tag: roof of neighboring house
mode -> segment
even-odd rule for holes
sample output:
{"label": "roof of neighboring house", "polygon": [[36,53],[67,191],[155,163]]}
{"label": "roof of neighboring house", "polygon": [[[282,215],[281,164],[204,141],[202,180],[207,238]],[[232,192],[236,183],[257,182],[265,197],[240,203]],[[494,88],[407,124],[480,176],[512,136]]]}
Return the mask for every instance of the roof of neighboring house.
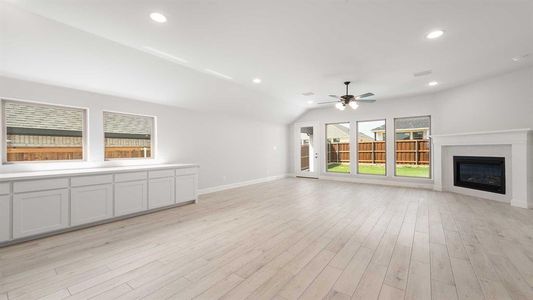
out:
{"label": "roof of neighboring house", "polygon": [[34,105],[17,102],[5,101],[6,127],[43,129],[69,131],[82,131],[83,121],[82,123],[83,111],[76,109],[63,108],[51,106]]}
{"label": "roof of neighboring house", "polygon": [[[6,127],[10,128],[9,133],[14,134],[49,135],[72,136],[67,132],[81,132],[83,127],[83,110],[74,108],[50,106],[10,101],[5,101]],[[106,133],[119,134],[151,135],[152,127],[153,118],[141,116],[104,112],[104,130]]]}
{"label": "roof of neighboring house", "polygon": [[344,126],[340,124],[328,124],[327,130],[327,138],[349,138],[349,127]]}
{"label": "roof of neighboring house", "polygon": [[359,132],[357,138],[359,140],[370,141],[374,141],[374,138],[367,135],[361,132]]}
{"label": "roof of neighboring house", "polygon": [[[430,125],[430,119],[428,118],[400,118],[402,119],[397,119],[395,120],[396,124],[395,123],[396,128],[401,129],[411,129],[409,128],[418,129],[422,128],[427,129],[429,129]],[[385,130],[385,125],[382,125],[371,130],[374,131],[381,131]]]}
{"label": "roof of neighboring house", "polygon": [[152,130],[152,126],[153,118],[151,117],[114,113],[104,112],[104,132],[109,133],[120,133],[143,134],[151,134]]}

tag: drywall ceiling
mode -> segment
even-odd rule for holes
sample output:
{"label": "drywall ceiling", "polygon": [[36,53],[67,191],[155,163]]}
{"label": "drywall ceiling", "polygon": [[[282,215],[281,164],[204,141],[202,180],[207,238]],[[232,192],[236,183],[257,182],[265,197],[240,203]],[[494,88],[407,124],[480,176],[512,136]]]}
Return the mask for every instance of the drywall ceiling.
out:
{"label": "drywall ceiling", "polygon": [[[375,92],[377,100],[437,91],[533,64],[533,54],[517,63],[510,58],[533,52],[533,1],[368,1],[254,1],[214,0],[210,1],[104,0],[8,0],[2,7],[3,52],[2,72],[8,75],[196,109],[211,109],[287,123],[316,102],[327,100],[327,94],[342,94],[342,81],[352,80],[352,93]],[[433,29],[442,29],[446,32],[441,39],[427,40],[424,36]],[[150,12],[161,12],[169,20],[162,24],[153,22],[149,17]],[[433,71],[431,75],[416,77],[412,74],[429,69]],[[227,75],[229,79],[209,73],[206,68]],[[436,87],[428,87],[427,83],[433,79],[441,83]],[[252,78],[262,78],[262,84],[253,84]],[[306,92],[314,92],[313,96],[302,96]]]}

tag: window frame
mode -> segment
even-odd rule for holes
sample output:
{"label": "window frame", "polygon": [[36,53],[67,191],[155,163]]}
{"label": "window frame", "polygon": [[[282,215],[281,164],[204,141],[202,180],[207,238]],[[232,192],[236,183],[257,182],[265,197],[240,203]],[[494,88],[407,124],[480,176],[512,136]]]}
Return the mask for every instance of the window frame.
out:
{"label": "window frame", "polygon": [[[394,133],[394,141],[393,139],[394,147],[394,177],[410,179],[419,180],[432,180],[433,178],[432,169],[433,171],[433,151],[431,138],[432,126],[432,120],[431,115],[417,115],[419,116],[397,117],[393,119]],[[396,120],[401,119],[420,118],[424,117],[429,118],[428,141],[429,153],[429,176],[425,177],[407,176],[397,175],[397,157],[396,153],[397,149],[396,142]]]}
{"label": "window frame", "polygon": [[[103,149],[103,161],[119,161],[136,160],[134,161],[141,160],[155,160],[156,156],[156,131],[157,117],[152,115],[147,115],[134,113],[130,113],[119,111],[106,110],[102,110],[102,127]],[[105,153],[106,149],[105,124],[105,113],[109,113],[125,115],[131,116],[144,117],[150,118],[153,120],[152,125],[150,136],[150,141],[151,157],[140,157],[118,158],[107,158]]]}
{"label": "window frame", "polygon": [[[352,156],[351,158],[352,146],[351,140],[352,132],[352,123],[349,121],[341,122],[343,121],[339,122],[325,122],[324,125],[324,143],[325,141],[324,149],[325,151],[323,164],[324,162],[324,173],[328,174],[343,175],[352,175]],[[350,149],[349,158],[350,156],[350,165],[349,172],[343,173],[345,172],[336,172],[328,171],[328,163],[329,151],[327,133],[328,125],[334,125],[337,124],[347,124],[350,126],[349,129],[348,142]]]}
{"label": "window frame", "polygon": [[[387,155],[388,153],[387,148],[388,142],[386,138],[387,128],[387,120],[388,119],[384,118],[382,119],[364,120],[360,120],[356,121],[355,143],[356,143],[355,151],[356,155],[356,166],[355,164],[356,170],[356,175],[373,176],[378,176],[387,177],[388,173],[388,166],[387,168],[388,162]],[[366,122],[376,122],[378,121],[384,121],[385,127],[384,137],[383,141],[385,142],[385,174],[376,174],[360,173],[359,170],[359,144],[358,139],[359,127],[359,123]]]}
{"label": "window frame", "polygon": [[[89,153],[88,148],[89,148],[88,141],[89,130],[87,125],[89,113],[89,109],[86,107],[73,106],[60,104],[54,104],[45,102],[12,98],[0,97],[0,121],[1,131],[0,135],[1,155],[2,165],[27,164],[36,164],[34,163],[42,164],[49,163],[47,164],[60,163],[76,163],[88,161],[88,157]],[[5,102],[27,103],[26,104],[35,106],[50,107],[63,108],[73,110],[80,110],[82,113],[82,159],[62,160],[42,160],[20,161],[7,161],[7,130],[5,114]]]}

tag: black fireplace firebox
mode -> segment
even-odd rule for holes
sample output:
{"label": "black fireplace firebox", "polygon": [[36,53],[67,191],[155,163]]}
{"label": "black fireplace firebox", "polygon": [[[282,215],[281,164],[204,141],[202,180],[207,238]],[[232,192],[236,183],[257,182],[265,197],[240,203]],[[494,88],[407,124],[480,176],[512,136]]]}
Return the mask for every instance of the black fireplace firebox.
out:
{"label": "black fireplace firebox", "polygon": [[497,193],[501,194],[505,194],[506,190],[505,169],[505,157],[485,157],[463,156],[453,156],[454,168],[454,185],[461,187]]}

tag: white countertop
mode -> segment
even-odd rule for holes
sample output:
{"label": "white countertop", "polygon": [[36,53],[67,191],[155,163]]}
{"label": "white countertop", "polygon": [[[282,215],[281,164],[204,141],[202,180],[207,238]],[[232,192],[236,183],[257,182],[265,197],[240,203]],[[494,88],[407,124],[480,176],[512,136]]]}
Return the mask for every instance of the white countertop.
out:
{"label": "white countertop", "polygon": [[89,175],[124,172],[135,171],[144,171],[158,169],[169,169],[196,168],[200,166],[196,164],[159,164],[155,165],[142,165],[130,166],[108,167],[103,167],[80,169],[53,170],[45,171],[14,172],[0,174],[0,182],[5,181],[28,179],[36,179],[44,177],[55,177],[70,176]]}

